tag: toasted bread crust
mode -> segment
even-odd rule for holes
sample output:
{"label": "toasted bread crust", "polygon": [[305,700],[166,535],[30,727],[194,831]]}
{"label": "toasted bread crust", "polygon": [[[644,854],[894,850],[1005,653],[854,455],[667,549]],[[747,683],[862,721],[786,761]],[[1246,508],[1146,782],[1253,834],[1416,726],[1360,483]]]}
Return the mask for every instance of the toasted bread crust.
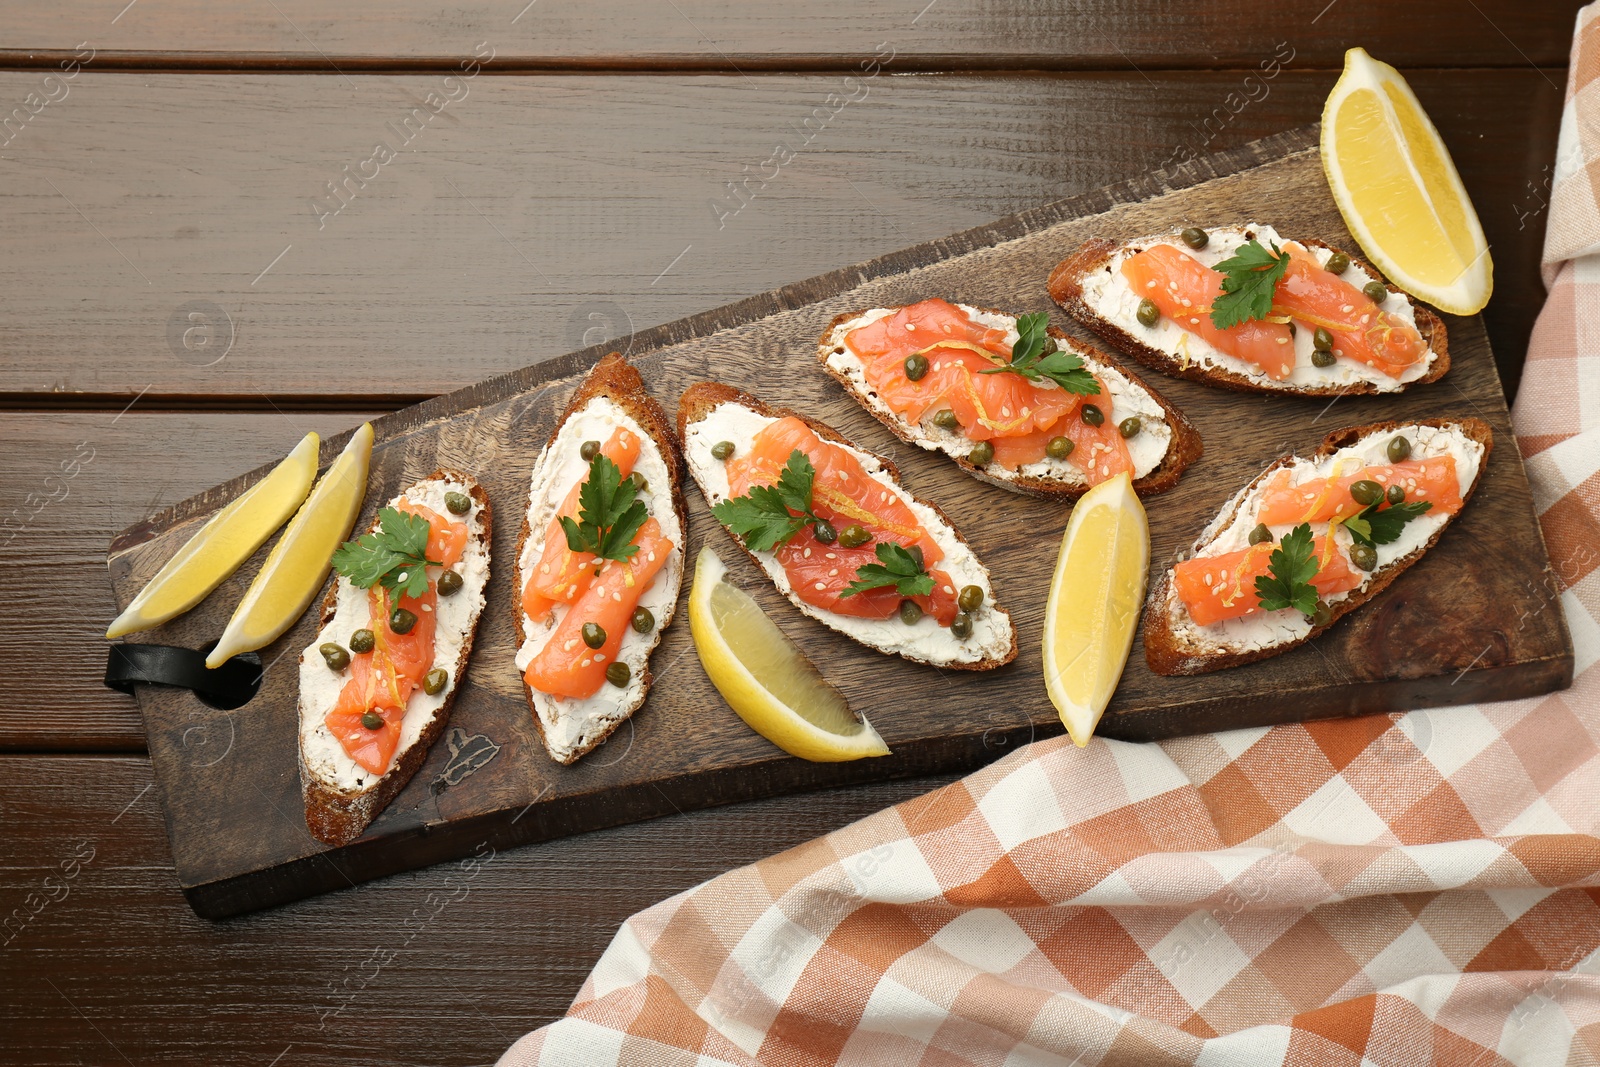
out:
{"label": "toasted bread crust", "polygon": [[[1376,570],[1365,588],[1329,606],[1330,620],[1298,639],[1278,645],[1246,651],[1187,650],[1172,629],[1171,605],[1175,595],[1172,589],[1173,569],[1169,566],[1147,599],[1142,620],[1147,664],[1155,673],[1168,676],[1201,674],[1250,663],[1280,654],[1314,639],[1342,618],[1369,602],[1432,548],[1454,519],[1452,515],[1427,541],[1412,552]],[[1469,417],[1456,419],[1386,421],[1339,429],[1328,435],[1311,458],[1321,459],[1369,435],[1393,430],[1403,425],[1459,428],[1466,436],[1484,445],[1485,453],[1476,478],[1463,495],[1464,508],[1482,479],[1494,444],[1491,428],[1479,419]],[[1290,454],[1273,462],[1244,488],[1254,489],[1277,470],[1291,463],[1296,457]]]}
{"label": "toasted bread crust", "polygon": [[[413,745],[400,754],[387,772],[360,791],[342,791],[313,776],[301,751],[300,772],[307,825],[314,838],[335,847],[354,841],[402,790],[427,758],[428,752],[447,726],[455,697],[460,690],[472,649],[477,625],[481,618],[481,610],[466,635],[452,673],[455,682],[441,707]],[[474,540],[487,553],[492,542],[492,508],[486,492],[474,477],[442,467],[421,481],[444,479],[464,483],[481,512],[481,534]],[[324,599],[318,631],[333,619],[337,601],[337,576]],[[371,529],[377,530],[376,518]]]}
{"label": "toasted bread crust", "polygon": [[[678,439],[686,439],[688,428],[704,418],[720,405],[730,402],[737,403],[769,418],[793,417],[802,421],[820,438],[858,450],[872,457],[897,486],[904,491],[898,467],[886,458],[862,448],[826,424],[789,409],[771,407],[752,395],[720,382],[701,382],[690,386],[680,397],[677,413]],[[979,671],[994,669],[1014,660],[1018,652],[1015,623],[1010,625],[1011,641],[1009,649],[1004,655],[966,663],[936,663],[905,653],[898,653],[910,661],[928,663],[942,668]],[[911,494],[918,502],[934,511],[959,543],[968,544],[959,530],[936,504]],[[760,561],[738,536],[724,527],[724,533],[765,573]],[[808,615],[812,609],[791,593],[788,599]],[[1009,623],[1010,614],[995,600],[990,610],[1005,615]]]}
{"label": "toasted bread crust", "polygon": [[[577,389],[545,442],[545,450],[553,446],[564,424],[596,397],[605,397],[623,409],[654,440],[668,469],[673,507],[686,537],[689,528],[682,488],[682,461],[678,438],[664,410],[646,390],[639,372],[619,353],[613,352],[598,361]],[[639,673],[642,686],[639,698],[617,720],[591,738],[588,744],[561,759],[554,755],[529,686],[519,681],[535,726],[550,758],[569,766],[603,742],[642,705],[654,680],[648,665]],[[514,556],[513,630],[520,648],[523,632],[522,591],[526,582],[521,570],[522,551],[532,531],[525,508]],[[658,618],[650,651],[654,651],[676,610],[676,597],[662,618]],[[687,557],[686,545],[675,548]]]}
{"label": "toasted bread crust", "polygon": [[[1316,396],[1379,394],[1380,390],[1370,381],[1347,387],[1334,385],[1303,387],[1264,384],[1231,370],[1185,363],[1150,346],[1102,316],[1087,304],[1082,290],[1083,279],[1106,264],[1117,249],[1176,238],[1176,234],[1148,236],[1120,243],[1105,239],[1090,239],[1051,271],[1046,285],[1051,295],[1069,316],[1121,351],[1126,352],[1145,365],[1169,375],[1235,391]],[[1425,375],[1402,386],[1401,390],[1439,380],[1451,366],[1446,327],[1438,315],[1391,284],[1387,286],[1391,293],[1402,293],[1414,309],[1418,331],[1437,357]],[[1360,257],[1346,253],[1352,262],[1376,279],[1384,276]],[[1340,251],[1318,239],[1300,240],[1306,246]]]}
{"label": "toasted bread crust", "polygon": [[[1183,414],[1155,389],[1107,352],[1072,337],[1057,328],[1049,327],[1048,334],[1070,348],[1077,350],[1143,389],[1161,408],[1173,435],[1163,462],[1132,485],[1137,494],[1147,497],[1173,488],[1184,470],[1202,455],[1203,444],[1199,433]],[[832,334],[840,326],[865,313],[864,309],[837,315],[822,333],[818,343],[818,357],[824,371],[844,388],[862,407],[902,441],[933,451],[938,451],[917,428],[899,416],[877,410],[860,395],[855,382],[828,364]],[[1076,499],[1093,487],[1089,483],[1079,484],[1033,475],[998,475],[965,459],[940,452],[974,477],[989,484],[1028,496]],[[1011,311],[979,307],[984,313],[1011,316]]]}

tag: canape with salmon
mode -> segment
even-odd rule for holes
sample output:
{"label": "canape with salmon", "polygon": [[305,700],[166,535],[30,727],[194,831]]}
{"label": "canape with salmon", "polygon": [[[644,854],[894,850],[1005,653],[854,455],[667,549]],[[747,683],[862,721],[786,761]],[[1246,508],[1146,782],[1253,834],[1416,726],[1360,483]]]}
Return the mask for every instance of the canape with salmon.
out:
{"label": "canape with salmon", "polygon": [[1001,666],[1017,656],[1016,634],[1009,615],[996,601],[988,571],[939,509],[902,488],[897,469],[886,460],[857,447],[826,425],[786,410],[770,408],[756,398],[725,384],[708,382],[691,386],[679,400],[678,425],[686,463],[719,521],[801,612],[875,649],[936,666],[980,670]]}
{"label": "canape with salmon", "polygon": [[1188,557],[1170,566],[1148,596],[1143,619],[1147,662],[1158,675],[1190,675],[1236,666],[1281,653],[1313,638],[1375,596],[1424,555],[1466,504],[1484,473],[1493,442],[1488,425],[1472,417],[1375,424],[1336,431],[1313,456],[1281,458],[1237,493],[1197,538]]}
{"label": "canape with salmon", "polygon": [[645,391],[638,372],[616,353],[598,362],[573,397],[532,470],[528,505],[517,553],[515,611],[520,644],[515,661],[539,732],[551,759],[569,765],[600,744],[644,702],[652,680],[647,661],[673,616],[683,575],[687,527],[681,494],[677,442],[665,413]]}
{"label": "canape with salmon", "polygon": [[1029,495],[1074,497],[1125,471],[1141,495],[1168,490],[1201,452],[1201,438],[1187,420],[1153,389],[1111,357],[1049,326],[1047,313],[1015,315],[934,298],[899,308],[878,308],[836,316],[818,342],[821,365],[869,412],[904,441],[947,455],[975,477]]}
{"label": "canape with salmon", "polygon": [[301,779],[308,829],[322,842],[339,846],[357,838],[413,776],[444,729],[465,673],[488,581],[492,513],[487,495],[473,477],[444,468],[411,485],[379,511],[368,533],[334,552],[335,582],[325,599],[318,634],[300,656],[299,735]]}
{"label": "canape with salmon", "polygon": [[1438,315],[1385,283],[1373,267],[1318,240],[1286,238],[1268,225],[1249,225],[1178,231],[1119,243],[1092,239],[1054,269],[1047,282],[1051,295],[1074,319],[1146,365],[1172,375],[1235,390],[1316,395],[1392,393],[1440,378],[1450,366],[1446,329]]}

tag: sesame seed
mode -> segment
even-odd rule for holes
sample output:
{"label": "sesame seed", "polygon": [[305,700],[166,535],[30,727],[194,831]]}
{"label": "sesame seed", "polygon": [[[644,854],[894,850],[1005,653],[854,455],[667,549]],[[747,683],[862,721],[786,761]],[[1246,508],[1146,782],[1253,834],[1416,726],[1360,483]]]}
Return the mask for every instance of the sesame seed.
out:
{"label": "sesame seed", "polygon": [[830,576],[837,576],[838,572],[838,568],[833,568],[828,572]]}
{"label": "sesame seed", "polygon": [[550,572],[550,565],[547,563],[541,565],[541,573],[548,575]]}
{"label": "sesame seed", "polygon": [[1192,302],[1189,298],[1185,298],[1180,301],[1182,306],[1187,307],[1193,307]]}
{"label": "sesame seed", "polygon": [[1349,304],[1341,306],[1341,311],[1344,313],[1350,313],[1353,309],[1353,305],[1347,305]]}
{"label": "sesame seed", "polygon": [[905,323],[905,329],[909,332],[914,332],[916,328],[915,324],[911,323]]}
{"label": "sesame seed", "polygon": [[822,591],[826,589],[826,583],[820,582],[816,582],[814,588],[818,591]]}
{"label": "sesame seed", "polygon": [[1290,343],[1288,337],[1280,337],[1276,339],[1276,343],[1281,345]]}
{"label": "sesame seed", "polygon": [[434,609],[429,605],[422,605],[422,610],[426,612],[430,612]]}
{"label": "sesame seed", "polygon": [[563,651],[570,652],[577,643],[577,639],[573,638],[574,639],[569,639],[562,645]]}
{"label": "sesame seed", "polygon": [[592,658],[586,657],[580,661],[579,666],[582,667],[588,667],[592,662]]}
{"label": "sesame seed", "polygon": [[593,663],[602,663],[606,661],[606,657],[603,653],[598,653],[593,656]]}
{"label": "sesame seed", "polygon": [[837,554],[832,551],[825,553],[825,559],[837,559]]}
{"label": "sesame seed", "polygon": [[620,602],[622,598],[620,591],[612,593],[612,597],[615,602]]}
{"label": "sesame seed", "polygon": [[1191,317],[1190,322],[1192,324],[1198,324],[1200,320],[1196,317]]}

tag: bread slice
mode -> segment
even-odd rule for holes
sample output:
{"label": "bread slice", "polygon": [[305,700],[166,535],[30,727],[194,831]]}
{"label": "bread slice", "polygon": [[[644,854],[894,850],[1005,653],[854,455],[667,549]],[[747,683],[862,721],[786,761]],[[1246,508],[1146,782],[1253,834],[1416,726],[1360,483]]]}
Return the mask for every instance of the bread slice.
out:
{"label": "bread slice", "polygon": [[706,382],[690,386],[679,399],[678,428],[688,468],[710,505],[727,498],[728,486],[723,463],[710,453],[716,442],[731,439],[740,453],[748,449],[751,438],[765,425],[784,417],[798,417],[820,438],[849,448],[868,473],[909,506],[946,555],[936,566],[950,574],[955,586],[977,585],[985,591],[984,606],[972,615],[973,633],[963,642],[929,617],[910,627],[896,618],[885,620],[855,618],[820,609],[801,600],[793,591],[784,568],[773,553],[750,550],[738,536],[729,534],[801,612],[866,645],[883,652],[944,668],[987,671],[1012,661],[1017,653],[1016,633],[1009,614],[996,601],[988,572],[939,507],[915,497],[900,484],[899,470],[887,460],[859,448],[827,425],[785,409],[771,408],[753,396],[722,383]]}
{"label": "bread slice", "polygon": [[346,577],[337,576],[324,601],[318,633],[300,656],[299,734],[300,772],[308,830],[321,842],[339,846],[355,840],[404,787],[422,765],[432,745],[443,732],[467,668],[489,574],[492,510],[486,492],[471,475],[441,468],[399,494],[455,520],[443,504],[444,493],[454,491],[470,495],[475,505],[465,518],[470,534],[457,570],[463,576],[463,589],[448,597],[439,597],[434,667],[448,670],[450,678],[441,694],[431,697],[420,691],[412,695],[403,722],[401,739],[388,771],[376,777],[349,758],[324,723],[347,679],[347,672],[332,673],[318,650],[321,644],[332,641],[347,649],[352,632],[372,626],[366,590],[355,588]]}
{"label": "bread slice", "polygon": [[[1326,369],[1311,365],[1312,330],[1299,329],[1294,340],[1298,361],[1291,378],[1277,381],[1245,362],[1217,351],[1197,336],[1185,334],[1165,319],[1153,327],[1142,327],[1134,317],[1138,299],[1116,269],[1126,256],[1155,244],[1170,244],[1212,265],[1252,236],[1282,244],[1283,240],[1271,227],[1254,225],[1210,228],[1208,244],[1198,253],[1188,249],[1177,233],[1152,235],[1118,243],[1107,239],[1091,239],[1053,269],[1046,284],[1051,295],[1070,316],[1110,344],[1152,368],[1177,377],[1232,390],[1322,396],[1388,393],[1437,380],[1447,372],[1450,362],[1445,324],[1432,310],[1413,301],[1392,284],[1386,287],[1404,303],[1391,309],[1411,317],[1430,349],[1424,372],[1401,382],[1347,358]],[[1373,266],[1347,252],[1351,264],[1342,277],[1357,287],[1383,278]],[[1322,262],[1338,250],[1318,240],[1298,240]]]}
{"label": "bread slice", "polygon": [[618,426],[625,426],[641,438],[641,452],[635,468],[649,483],[641,497],[674,545],[670,559],[656,576],[640,603],[654,614],[656,625],[648,635],[627,630],[617,657],[631,666],[630,682],[623,688],[604,683],[595,695],[583,699],[558,698],[521,684],[542,741],[551,759],[568,766],[599,745],[644,703],[652,681],[647,661],[674,615],[683,576],[688,525],[682,493],[679,448],[673,429],[660,405],[646,392],[639,372],[614,352],[600,360],[577,389],[536,462],[530,482],[530,496],[517,544],[513,605],[516,632],[521,638],[516,664],[522,673],[570,608],[557,603],[547,620],[536,622],[522,610],[522,592],[542,553],[548,528],[571,487],[587,477],[588,464],[578,455],[583,441],[606,438]]}
{"label": "bread slice", "polygon": [[[1435,544],[1454,516],[1428,512],[1409,522],[1401,539],[1379,548],[1379,564],[1361,587],[1325,600],[1330,613],[1327,622],[1316,626],[1293,608],[1202,626],[1193,623],[1173,586],[1174,569],[1169,567],[1147,597],[1143,620],[1146,660],[1153,672],[1164,675],[1193,675],[1241,665],[1283,653],[1308,641],[1379,594]],[[1274,472],[1289,467],[1302,477],[1311,477],[1312,467],[1340,453],[1361,457],[1363,463],[1385,464],[1381,449],[1394,434],[1404,434],[1413,444],[1412,459],[1455,454],[1464,508],[1481,478],[1494,443],[1489,425],[1472,417],[1403,422],[1387,421],[1338,430],[1328,436],[1311,458],[1286,456],[1276,461],[1236,494],[1194,542],[1189,556],[1204,556],[1213,545],[1223,552],[1243,547],[1242,540],[1254,526],[1256,493]],[[1289,527],[1273,530],[1278,540]],[[1326,523],[1312,525],[1321,534]]]}
{"label": "bread slice", "polygon": [[[1059,460],[1047,458],[1017,470],[991,464],[980,468],[966,459],[974,443],[958,430],[941,429],[932,422],[932,410],[921,423],[914,424],[883,401],[866,380],[862,364],[844,341],[851,330],[901,309],[881,308],[841,314],[833,319],[819,340],[818,355],[823,368],[868,411],[903,441],[948,456],[975,478],[1012,491],[1032,496],[1077,498],[1092,487],[1089,478],[1070,458]],[[1155,390],[1107,354],[1052,327],[1047,331],[1061,349],[1079,354],[1086,367],[1106,382],[1112,406],[1107,411],[1105,398],[1095,399],[1110,422],[1118,424],[1131,415],[1140,417],[1141,433],[1128,441],[1135,460],[1134,490],[1144,496],[1172,489],[1181,474],[1202,452],[1201,437],[1187,419]],[[1015,329],[1016,316],[1006,312],[957,304],[967,315],[985,317],[996,327]]]}

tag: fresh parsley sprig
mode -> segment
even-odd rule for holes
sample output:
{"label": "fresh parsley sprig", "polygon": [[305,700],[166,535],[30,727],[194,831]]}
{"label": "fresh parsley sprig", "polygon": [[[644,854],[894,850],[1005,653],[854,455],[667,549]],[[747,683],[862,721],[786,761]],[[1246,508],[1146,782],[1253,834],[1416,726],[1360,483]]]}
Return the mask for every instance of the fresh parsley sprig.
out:
{"label": "fresh parsley sprig", "polygon": [[1014,373],[1031,382],[1049,379],[1068,392],[1080,395],[1098,395],[1101,387],[1076,354],[1060,350],[1055,340],[1048,335],[1048,313],[1023,314],[1017,320],[1019,339],[1013,346],[1009,363],[980,371],[984,374]]}
{"label": "fresh parsley sprig", "polygon": [[442,562],[426,559],[426,550],[430,532],[430,523],[426,518],[386,507],[379,511],[379,529],[339,546],[331,557],[332,566],[356,587],[366,589],[380,583],[386,589],[412,597],[422,596],[428,588],[426,566],[441,566]]}
{"label": "fresh parsley sprig", "polygon": [[771,551],[788,542],[807,526],[824,522],[812,511],[812,493],[816,470],[803,451],[796,449],[791,452],[777,483],[770,486],[751,486],[747,495],[729,498],[714,505],[711,511],[721,522],[744,540],[748,548],[755,551]]}
{"label": "fresh parsley sprig", "polygon": [[1249,320],[1266,318],[1270,313],[1276,284],[1284,277],[1291,257],[1274,244],[1270,251],[1253,238],[1237,249],[1233,256],[1217,264],[1216,269],[1225,275],[1222,285],[1222,293],[1214,299],[1210,315],[1212,322],[1217,329],[1227,329]]}
{"label": "fresh parsley sprig", "polygon": [[636,499],[638,485],[631,479],[623,479],[617,465],[602,453],[591,459],[589,473],[580,490],[580,512],[578,521],[567,515],[560,518],[569,549],[575,552],[588,552],[599,558],[625,562],[639,550],[632,540],[649,515],[645,503]]}
{"label": "fresh parsley sprig", "polygon": [[1314,541],[1309,523],[1302,523],[1286,534],[1269,558],[1269,575],[1256,576],[1255,587],[1261,609],[1271,611],[1293,606],[1309,618],[1315,615],[1319,602],[1318,591],[1310,582],[1320,568],[1313,555]]}
{"label": "fresh parsley sprig", "polygon": [[856,577],[840,594],[841,598],[891,586],[903,597],[923,596],[932,593],[935,580],[925,571],[921,550],[914,545],[909,549],[896,543],[884,541],[878,543],[875,550],[880,564],[864,564],[857,568]]}
{"label": "fresh parsley sprig", "polygon": [[1399,538],[1406,524],[1431,509],[1432,503],[1423,501],[1402,503],[1383,508],[1381,502],[1372,504],[1359,513],[1344,520],[1343,524],[1357,542],[1373,547],[1391,543]]}

